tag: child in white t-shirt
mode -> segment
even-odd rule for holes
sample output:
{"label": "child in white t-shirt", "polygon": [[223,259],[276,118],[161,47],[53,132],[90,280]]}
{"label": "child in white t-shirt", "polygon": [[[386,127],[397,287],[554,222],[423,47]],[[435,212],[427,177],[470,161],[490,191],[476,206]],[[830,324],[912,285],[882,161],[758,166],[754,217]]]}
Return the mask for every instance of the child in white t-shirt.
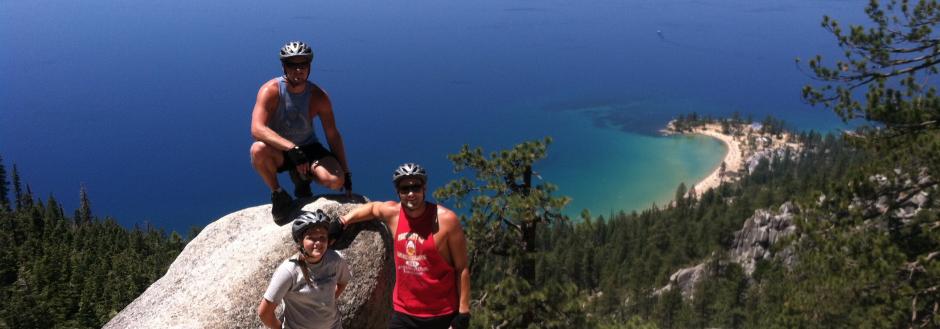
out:
{"label": "child in white t-shirt", "polygon": [[[347,263],[341,256],[329,247],[329,226],[331,219],[321,210],[314,212],[304,212],[292,222],[292,235],[297,245],[299,252],[282,263],[275,271],[258,308],[259,316],[267,328],[316,329],[342,329],[342,322],[336,303],[337,299],[350,280],[351,276]],[[281,320],[275,317],[275,308],[284,301],[284,311]]]}

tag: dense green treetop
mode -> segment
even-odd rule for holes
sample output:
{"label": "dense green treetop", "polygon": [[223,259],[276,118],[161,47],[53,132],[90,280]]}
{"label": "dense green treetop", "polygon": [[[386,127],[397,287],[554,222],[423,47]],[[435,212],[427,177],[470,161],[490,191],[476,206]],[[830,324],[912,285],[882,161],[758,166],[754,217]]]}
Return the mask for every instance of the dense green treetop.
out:
{"label": "dense green treetop", "polygon": [[[940,31],[936,30],[940,17],[940,4],[935,0],[890,0],[883,3],[876,0],[872,0],[864,10],[873,25],[850,25],[846,28],[835,19],[825,16],[821,25],[835,36],[844,56],[833,63],[827,62],[819,55],[809,60],[808,65],[819,84],[803,87],[803,98],[812,104],[822,104],[833,109],[843,120],[861,118],[878,123],[890,130],[907,131],[938,128],[937,121],[940,117],[940,99],[937,94],[936,66],[940,57]],[[863,98],[860,94],[860,88],[867,88]]]}
{"label": "dense green treetop", "polygon": [[[51,195],[47,200],[35,199],[28,187],[22,190],[20,177],[14,165],[13,180],[16,201],[11,208],[7,193],[0,194],[0,231],[0,328],[99,328],[161,276],[185,245],[185,241],[175,231],[168,235],[161,230],[149,226],[126,229],[110,218],[100,219],[93,214],[87,191],[83,186],[80,190],[81,205],[73,217],[67,217],[60,204]],[[4,175],[0,180],[0,191],[8,191],[8,181]],[[6,174],[4,165],[0,161],[0,174]]]}

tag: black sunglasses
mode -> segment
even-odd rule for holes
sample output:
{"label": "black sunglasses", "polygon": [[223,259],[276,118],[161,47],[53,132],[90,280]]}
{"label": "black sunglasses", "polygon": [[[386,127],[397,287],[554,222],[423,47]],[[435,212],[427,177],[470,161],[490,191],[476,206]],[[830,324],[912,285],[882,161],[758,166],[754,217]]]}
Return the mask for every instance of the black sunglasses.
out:
{"label": "black sunglasses", "polygon": [[423,187],[422,183],[417,185],[403,186],[397,188],[397,189],[400,194],[417,193],[421,191]]}
{"label": "black sunglasses", "polygon": [[292,70],[300,68],[307,68],[311,65],[310,64],[309,62],[302,62],[298,63],[292,62],[284,62],[284,66]]}

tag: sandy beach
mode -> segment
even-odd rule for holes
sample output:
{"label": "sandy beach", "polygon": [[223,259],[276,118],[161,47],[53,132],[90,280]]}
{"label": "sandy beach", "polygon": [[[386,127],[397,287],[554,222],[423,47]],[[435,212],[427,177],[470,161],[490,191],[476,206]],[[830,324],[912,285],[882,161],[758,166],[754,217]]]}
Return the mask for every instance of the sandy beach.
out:
{"label": "sandy beach", "polygon": [[[746,159],[760,150],[788,148],[794,150],[799,150],[803,147],[797,143],[791,141],[791,136],[787,131],[774,135],[763,133],[759,125],[739,125],[731,128],[737,131],[736,135],[722,133],[722,126],[716,122],[703,125],[695,126],[691,131],[681,132],[703,135],[718,139],[726,145],[727,151],[723,159],[724,166],[724,172],[722,172],[722,164],[719,163],[709,175],[694,185],[694,191],[691,186],[689,192],[693,191],[696,197],[713,188],[717,187],[722,183],[737,179],[744,169]],[[668,133],[675,133],[672,121],[663,132]],[[751,139],[750,143],[746,142]]]}
{"label": "sandy beach", "polygon": [[[718,124],[707,124],[707,125],[693,129],[692,133],[713,137],[723,142],[727,146],[727,151],[723,159],[725,166],[725,173],[737,173],[741,168],[743,163],[742,159],[743,153],[740,143],[732,135],[721,134],[721,126]],[[721,176],[721,163],[715,167],[715,168],[708,176],[694,185],[694,191],[696,197],[700,196],[705,192],[720,185],[723,181],[729,178]]]}

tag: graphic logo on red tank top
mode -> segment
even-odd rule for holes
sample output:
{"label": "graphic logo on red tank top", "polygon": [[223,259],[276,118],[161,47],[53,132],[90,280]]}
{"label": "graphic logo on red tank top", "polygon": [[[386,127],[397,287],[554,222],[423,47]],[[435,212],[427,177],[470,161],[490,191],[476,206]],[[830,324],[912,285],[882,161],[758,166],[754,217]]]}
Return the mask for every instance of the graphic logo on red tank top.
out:
{"label": "graphic logo on red tank top", "polygon": [[406,274],[420,275],[428,271],[427,262],[427,256],[423,254],[423,248],[420,247],[425,243],[425,239],[412,232],[406,232],[398,235],[396,239],[398,241],[405,241],[405,253],[399,252],[401,251],[396,252],[396,256],[403,260],[402,272]]}

